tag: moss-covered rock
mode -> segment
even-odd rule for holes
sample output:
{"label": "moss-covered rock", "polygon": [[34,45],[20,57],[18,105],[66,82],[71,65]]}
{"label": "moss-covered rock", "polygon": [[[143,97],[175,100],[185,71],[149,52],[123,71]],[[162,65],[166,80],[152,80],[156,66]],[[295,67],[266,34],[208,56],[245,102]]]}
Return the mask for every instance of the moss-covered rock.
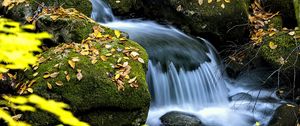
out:
{"label": "moss-covered rock", "polygon": [[141,9],[142,5],[143,4],[141,0],[122,0],[118,2],[115,0],[107,0],[110,4],[111,8],[113,9],[115,13],[123,15],[131,13],[135,11],[139,11],[137,10]]}
{"label": "moss-covered rock", "polygon": [[43,15],[39,17],[36,23],[38,29],[42,31],[47,31],[47,32],[52,34],[53,36],[53,38],[52,39],[55,44],[57,44],[65,42],[80,42],[84,39],[87,38],[90,33],[92,33],[93,29],[93,26],[97,23],[93,23],[86,19],[82,18],[71,17],[67,17],[57,18],[58,19],[50,18],[54,15],[49,14],[51,15]]}
{"label": "moss-covered rock", "polygon": [[43,3],[46,5],[44,6],[54,6],[58,7],[61,6],[65,8],[74,8],[84,14],[88,16],[90,16],[92,9],[92,5],[90,1],[88,0],[30,0],[30,3],[33,5],[37,5]]}
{"label": "moss-covered rock", "polygon": [[[261,48],[260,53],[263,58],[271,64],[273,64],[274,69],[275,68],[279,68],[282,64],[283,65],[282,69],[289,68],[295,68],[292,66],[296,66],[299,65],[298,57],[299,53],[298,47],[299,45],[299,39],[295,39],[293,35],[288,35],[289,31],[279,31],[281,32],[277,32],[274,36],[268,36],[264,37],[264,43]],[[270,42],[274,43],[274,46],[276,46],[276,48],[272,49],[270,47]],[[296,32],[296,34],[299,34],[299,32]]]}
{"label": "moss-covered rock", "polygon": [[[147,65],[148,57],[145,50],[136,43],[130,40],[118,39],[115,35],[109,34],[113,32],[112,30],[105,28],[101,29],[103,35],[97,39],[93,38],[92,33],[85,43],[79,44],[74,43],[66,44],[62,44],[43,53],[40,59],[40,64],[34,68],[26,71],[20,82],[26,85],[26,81],[31,83],[31,80],[36,80],[35,84],[31,87],[35,93],[40,95],[46,98],[53,99],[67,103],[71,106],[71,110],[79,117],[85,121],[94,125],[107,125],[111,124],[120,125],[132,125],[145,123],[147,113],[150,102],[150,96],[145,77],[145,72],[147,69]],[[52,119],[41,123],[42,118],[50,118],[39,114],[29,115],[29,118],[33,118],[36,122],[33,124],[51,124]],[[128,77],[122,75],[124,69],[120,66],[127,63],[131,67],[130,72]],[[132,52],[138,53],[138,57],[144,60],[145,63],[141,63],[141,60],[136,59]],[[118,81],[124,82],[124,88],[120,90],[120,84]],[[73,69],[70,65],[73,59],[75,63],[75,68]],[[136,77],[135,86],[129,81]],[[83,74],[82,80],[78,79],[79,73]],[[56,73],[55,77],[49,77],[49,75],[55,73]],[[33,77],[34,73],[38,73],[39,74]],[[67,76],[71,79],[68,81]],[[106,59],[102,57],[106,55]]]}
{"label": "moss-covered rock", "polygon": [[269,126],[296,126],[297,124],[297,119],[299,108],[297,105],[291,104],[284,104],[282,105],[276,109],[268,125]]}
{"label": "moss-covered rock", "polygon": [[[238,40],[236,39],[243,37],[246,26],[247,28],[248,18],[248,10],[249,0],[239,0],[231,1],[230,3],[213,1],[211,4],[206,1],[200,6],[197,0],[139,0],[143,3],[141,8],[136,11],[131,12],[141,16],[146,16],[147,18],[159,20],[173,22],[171,23],[180,27],[186,31],[190,31],[194,34],[199,35],[210,32],[220,36],[224,39]],[[112,0],[107,1],[109,2],[115,12],[119,12],[115,14],[122,14],[118,10],[123,10],[124,6],[131,7],[124,4],[122,7],[115,7],[116,1]],[[224,4],[225,8],[222,8],[221,4]],[[136,0],[127,0],[132,1],[136,2]]]}
{"label": "moss-covered rock", "polygon": [[294,9],[293,0],[262,0],[262,3],[265,8],[266,11],[270,11],[275,13],[279,11],[283,19],[283,25],[286,27],[294,28],[297,24],[296,17]]}

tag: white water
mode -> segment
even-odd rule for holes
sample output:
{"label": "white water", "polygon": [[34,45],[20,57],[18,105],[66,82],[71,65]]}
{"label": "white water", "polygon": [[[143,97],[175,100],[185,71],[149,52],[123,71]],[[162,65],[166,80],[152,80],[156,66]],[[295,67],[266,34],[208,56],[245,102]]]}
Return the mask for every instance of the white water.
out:
{"label": "white water", "polygon": [[[243,85],[256,84],[256,82],[242,82],[246,79],[230,80],[221,74],[221,69],[219,61],[213,48],[204,39],[197,40],[186,35],[173,27],[167,26],[163,26],[151,21],[133,20],[119,20],[115,18],[109,6],[100,0],[91,0],[93,4],[92,18],[102,23],[101,24],[114,29],[118,29],[129,34],[130,39],[135,40],[146,49],[150,57],[149,68],[147,75],[147,80],[152,97],[151,105],[148,116],[147,123],[152,126],[156,126],[161,124],[159,118],[166,113],[172,111],[181,111],[190,113],[196,115],[205,125],[236,126],[250,126],[255,125],[255,122],[259,122],[263,125],[267,124],[274,110],[278,105],[276,98],[272,91],[260,90],[255,90]],[[241,97],[230,101],[229,97],[242,93],[246,94],[248,99]],[[270,103],[263,99],[274,98],[276,103]]]}

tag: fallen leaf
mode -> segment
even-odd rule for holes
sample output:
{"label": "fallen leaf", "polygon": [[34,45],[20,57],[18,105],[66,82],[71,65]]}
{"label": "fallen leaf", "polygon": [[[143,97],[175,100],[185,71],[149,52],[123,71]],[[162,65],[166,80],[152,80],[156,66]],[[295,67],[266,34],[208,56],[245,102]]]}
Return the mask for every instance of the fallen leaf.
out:
{"label": "fallen leaf", "polygon": [[106,43],[105,48],[107,48],[108,49],[112,47],[111,45],[107,44]]}
{"label": "fallen leaf", "polygon": [[212,3],[213,0],[208,0],[208,3]]}
{"label": "fallen leaf", "polygon": [[135,57],[139,55],[137,52],[133,51],[130,53],[130,56],[134,58]]}
{"label": "fallen leaf", "polygon": [[49,77],[53,78],[57,77],[59,74],[59,72],[55,72],[49,75],[51,76]]}
{"label": "fallen leaf", "polygon": [[49,88],[51,90],[52,89],[52,85],[48,82],[47,83],[48,90]]}
{"label": "fallen leaf", "polygon": [[50,18],[54,21],[58,19],[60,17],[57,15],[51,15]]}
{"label": "fallen leaf", "polygon": [[119,38],[121,34],[119,30],[114,30],[114,32],[117,38]]}
{"label": "fallen leaf", "polygon": [[40,72],[35,72],[33,75],[33,77],[36,77],[39,73]]}
{"label": "fallen leaf", "polygon": [[13,118],[11,119],[18,120],[22,117],[22,114],[18,114],[11,117]]}
{"label": "fallen leaf", "polygon": [[79,57],[72,57],[72,61],[76,62],[80,61]]}
{"label": "fallen leaf", "polygon": [[274,42],[269,42],[269,46],[271,49],[275,49],[279,46],[277,45],[275,45]]}
{"label": "fallen leaf", "polygon": [[107,53],[106,55],[105,53],[105,56],[109,56],[108,57],[113,55],[111,53]]}
{"label": "fallen leaf", "polygon": [[46,72],[43,76],[44,80],[45,79],[49,78],[51,74]]}
{"label": "fallen leaf", "polygon": [[138,61],[141,63],[145,63],[143,59],[142,58],[138,58]]}
{"label": "fallen leaf", "polygon": [[135,77],[131,79],[127,82],[129,83],[133,83],[136,79],[138,77]]}
{"label": "fallen leaf", "polygon": [[230,0],[223,0],[227,3],[230,3]]}
{"label": "fallen leaf", "polygon": [[57,81],[54,83],[58,86],[63,86],[63,82],[61,81]]}
{"label": "fallen leaf", "polygon": [[102,61],[107,61],[107,57],[102,55],[100,57]]}
{"label": "fallen leaf", "polygon": [[116,74],[115,76],[115,80],[119,79],[120,78],[120,74]]}
{"label": "fallen leaf", "polygon": [[78,72],[76,76],[79,81],[82,80],[83,76],[80,69],[77,69],[77,73]]}
{"label": "fallen leaf", "polygon": [[94,64],[96,64],[98,60],[96,59],[92,59],[91,63]]}
{"label": "fallen leaf", "polygon": [[66,76],[66,79],[69,83],[70,79],[70,75],[68,73]]}
{"label": "fallen leaf", "polygon": [[225,9],[223,8],[225,8],[225,4],[223,2],[221,5],[221,8]]}
{"label": "fallen leaf", "polygon": [[123,67],[129,66],[128,65],[129,63],[128,62],[124,62],[122,66]]}
{"label": "fallen leaf", "polygon": [[201,6],[203,4],[203,0],[198,0],[198,4]]}
{"label": "fallen leaf", "polygon": [[295,31],[290,31],[292,32],[287,33],[292,36],[295,35]]}
{"label": "fallen leaf", "polygon": [[75,62],[71,60],[68,60],[68,62],[72,69],[75,69]]}
{"label": "fallen leaf", "polygon": [[33,89],[31,88],[27,88],[27,91],[31,93],[33,93]]}

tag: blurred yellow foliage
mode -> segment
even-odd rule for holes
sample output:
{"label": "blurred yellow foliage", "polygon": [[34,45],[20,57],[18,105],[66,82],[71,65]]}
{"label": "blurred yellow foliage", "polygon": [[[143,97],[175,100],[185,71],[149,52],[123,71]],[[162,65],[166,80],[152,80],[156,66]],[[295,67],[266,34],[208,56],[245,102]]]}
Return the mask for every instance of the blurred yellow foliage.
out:
{"label": "blurred yellow foliage", "polygon": [[[57,116],[62,123],[65,124],[72,126],[89,126],[89,124],[81,121],[76,118],[71,112],[66,110],[69,106],[66,104],[62,102],[57,102],[53,100],[47,100],[37,95],[33,94],[26,97],[22,96],[10,97],[6,96],[2,97],[9,102],[9,107],[19,110],[24,111],[36,111],[36,108],[49,112]],[[7,112],[1,109],[0,110],[0,118],[3,118],[9,125],[10,126],[30,126],[30,125],[24,122],[19,121],[15,121]]]}
{"label": "blurred yellow foliage", "polygon": [[2,18],[0,18],[0,73],[6,72],[10,69],[23,69],[27,68],[29,64],[33,64],[36,63],[37,59],[38,58],[33,55],[33,52],[37,52],[41,50],[37,47],[42,44],[41,43],[40,39],[51,38],[51,35],[45,32],[41,33],[30,33],[23,30],[26,29],[33,30],[35,29],[33,25],[25,25],[21,26],[20,23],[12,21],[8,19]]}

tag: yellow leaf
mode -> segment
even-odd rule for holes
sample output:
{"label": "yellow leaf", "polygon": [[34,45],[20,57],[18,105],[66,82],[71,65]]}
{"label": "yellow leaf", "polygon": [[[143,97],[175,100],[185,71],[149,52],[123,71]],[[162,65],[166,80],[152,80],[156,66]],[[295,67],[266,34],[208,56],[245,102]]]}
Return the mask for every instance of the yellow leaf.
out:
{"label": "yellow leaf", "polygon": [[27,91],[31,93],[33,93],[33,89],[31,88],[27,88]]}
{"label": "yellow leaf", "polygon": [[260,126],[260,122],[256,122],[255,125],[256,126]]}
{"label": "yellow leaf", "polygon": [[225,8],[225,4],[223,2],[221,5],[221,8],[225,9],[223,8]]}
{"label": "yellow leaf", "polygon": [[48,90],[49,88],[51,90],[52,89],[52,85],[48,82],[47,83]]}
{"label": "yellow leaf", "polygon": [[129,83],[133,83],[136,79],[138,77],[135,77],[131,79],[127,82]]}
{"label": "yellow leaf", "polygon": [[57,81],[54,83],[58,86],[63,86],[63,82],[61,81]]}
{"label": "yellow leaf", "polygon": [[70,65],[72,69],[75,69],[75,62],[71,60],[68,60],[68,64]]}
{"label": "yellow leaf", "polygon": [[72,61],[76,62],[80,61],[79,57],[72,57]]}
{"label": "yellow leaf", "polygon": [[107,53],[106,55],[105,53],[105,56],[109,56],[108,57],[113,55],[111,53]]}
{"label": "yellow leaf", "polygon": [[223,0],[227,3],[230,3],[230,0]]}
{"label": "yellow leaf", "polygon": [[120,78],[120,74],[116,74],[115,76],[115,80],[119,79]]}
{"label": "yellow leaf", "polygon": [[117,38],[119,38],[121,34],[119,30],[114,30],[114,32]]}
{"label": "yellow leaf", "polygon": [[68,73],[66,76],[66,79],[69,83],[70,79],[70,75]]}
{"label": "yellow leaf", "polygon": [[35,77],[40,73],[37,72],[36,71],[33,75],[33,77]]}
{"label": "yellow leaf", "polygon": [[100,57],[102,61],[107,61],[107,57],[102,55]]}
{"label": "yellow leaf", "polygon": [[213,0],[208,0],[208,3],[212,3]]}
{"label": "yellow leaf", "polygon": [[271,49],[275,49],[279,46],[277,45],[275,45],[274,42],[269,42],[269,46]]}
{"label": "yellow leaf", "polygon": [[49,73],[45,73],[43,77],[45,79],[49,78],[51,74]]}
{"label": "yellow leaf", "polygon": [[51,15],[50,17],[53,21],[57,20],[59,16],[57,15]]}

